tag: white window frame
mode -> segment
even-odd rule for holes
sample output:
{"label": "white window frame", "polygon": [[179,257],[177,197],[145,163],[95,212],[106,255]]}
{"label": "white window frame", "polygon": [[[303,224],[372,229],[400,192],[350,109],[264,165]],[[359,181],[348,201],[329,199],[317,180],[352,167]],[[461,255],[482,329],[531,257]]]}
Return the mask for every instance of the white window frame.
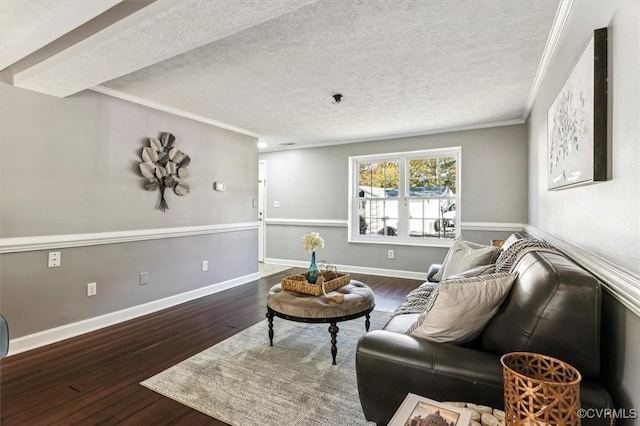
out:
{"label": "white window frame", "polygon": [[[356,156],[349,157],[349,189],[348,194],[349,198],[348,211],[348,243],[355,243],[398,245],[449,247],[455,238],[429,237],[417,238],[408,236],[409,222],[408,203],[410,199],[407,195],[409,189],[408,166],[409,160],[417,158],[442,157],[456,157],[456,206],[455,237],[459,236],[461,232],[461,184],[462,178],[461,147],[451,147],[416,151]],[[399,232],[397,236],[372,235],[361,235],[358,211],[358,169],[358,163],[365,161],[399,161],[399,196],[388,200],[398,200],[398,212]]]}

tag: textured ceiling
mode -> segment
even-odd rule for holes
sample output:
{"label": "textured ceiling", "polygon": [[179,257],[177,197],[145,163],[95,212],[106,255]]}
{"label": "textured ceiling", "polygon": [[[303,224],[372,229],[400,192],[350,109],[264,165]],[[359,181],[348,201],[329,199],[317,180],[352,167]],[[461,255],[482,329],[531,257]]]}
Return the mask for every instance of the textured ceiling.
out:
{"label": "textured ceiling", "polygon": [[[105,36],[61,60],[56,58],[15,80],[29,89],[64,96],[97,84],[128,97],[197,115],[260,135],[261,140],[276,148],[280,143],[316,144],[369,139],[522,120],[559,0],[420,0],[236,1],[189,1],[157,2],[144,9],[145,19],[128,16],[132,23]],[[344,94],[341,104],[331,103],[334,93]]]}

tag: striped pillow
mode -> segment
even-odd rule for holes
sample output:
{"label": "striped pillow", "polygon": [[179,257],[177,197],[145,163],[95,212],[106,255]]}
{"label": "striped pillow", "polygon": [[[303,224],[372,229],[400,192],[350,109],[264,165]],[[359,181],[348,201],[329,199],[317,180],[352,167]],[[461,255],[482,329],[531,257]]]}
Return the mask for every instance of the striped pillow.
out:
{"label": "striped pillow", "polygon": [[421,313],[425,311],[430,296],[434,290],[439,285],[436,283],[426,282],[419,287],[408,294],[403,304],[395,310],[392,316],[414,313]]}
{"label": "striped pillow", "polygon": [[426,309],[405,334],[437,342],[462,344],[470,342],[480,334],[485,326],[495,314],[507,295],[517,275],[503,272],[475,277],[445,280],[438,285],[429,298]]}
{"label": "striped pillow", "polygon": [[524,238],[516,241],[507,248],[501,252],[496,261],[496,272],[512,271],[514,267],[525,254],[532,251],[541,251],[559,254],[559,253],[555,247],[543,240],[527,238]]}

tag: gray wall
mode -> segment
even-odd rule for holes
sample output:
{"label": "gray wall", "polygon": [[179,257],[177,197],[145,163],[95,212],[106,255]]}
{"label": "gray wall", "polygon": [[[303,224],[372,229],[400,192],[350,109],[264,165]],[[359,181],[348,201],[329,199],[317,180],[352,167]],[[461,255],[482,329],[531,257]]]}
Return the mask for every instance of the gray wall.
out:
{"label": "gray wall", "polygon": [[[461,222],[474,222],[526,223],[527,211],[527,177],[524,171],[527,163],[526,128],[523,124],[486,129],[313,148],[264,153],[259,158],[267,161],[267,218],[347,220],[348,210],[348,156],[408,151],[458,146],[462,146],[462,199]],[[347,227],[317,227],[268,224],[266,236],[265,258],[296,260],[308,260],[308,254],[302,249],[301,236],[308,231],[318,231],[325,239],[325,248],[318,253],[319,258],[341,265],[420,272],[426,272],[430,263],[443,261],[447,248],[347,243]],[[492,238],[502,238],[509,233],[494,231],[463,231],[464,237],[487,245]],[[387,260],[387,249],[396,249],[396,260]],[[280,208],[272,207],[275,200],[280,201]]]}
{"label": "gray wall", "polygon": [[[0,238],[142,230],[203,225],[217,225],[256,221],[257,211],[251,204],[257,197],[257,154],[256,139],[89,91],[64,99],[60,99],[0,84]],[[48,250],[0,255],[0,310],[9,322],[13,338],[92,317],[257,272],[257,229],[159,240],[62,249],[62,267],[46,268]],[[165,130],[176,135],[176,146],[192,158],[188,181],[192,192],[183,198],[167,191],[168,212],[163,213],[156,209],[160,193],[144,191],[137,167],[140,150],[148,137],[157,137]],[[98,282],[98,296],[86,297],[86,283]],[[227,192],[214,192],[211,186],[214,181],[227,182]],[[138,272],[149,272],[150,284],[138,286]],[[201,272],[201,260],[209,260],[209,271]]]}
{"label": "gray wall", "polygon": [[[257,233],[252,230],[226,233],[61,249],[62,265],[57,268],[47,268],[47,251],[1,254],[1,273],[2,315],[9,320],[11,339],[113,312],[257,272]],[[92,297],[86,297],[86,284],[90,282],[96,282],[98,293]],[[149,285],[139,285],[139,272],[149,272]],[[201,272],[201,260],[209,260],[209,271]]]}
{"label": "gray wall", "polygon": [[[528,123],[529,153],[529,222],[535,227],[581,247],[636,274],[640,273],[640,93],[639,39],[640,1],[576,1],[572,8],[556,51],[539,92]],[[594,30],[603,27],[609,27],[609,113],[611,152],[611,181],[558,191],[547,191],[546,172],[546,149],[547,111]],[[640,319],[609,297],[604,305],[603,338],[606,358],[603,363],[604,377],[619,406],[640,408]]]}
{"label": "gray wall", "polygon": [[[69,98],[60,99],[12,87],[2,82],[0,86],[1,150],[2,212],[0,218],[0,237],[9,237],[80,233],[256,221],[256,212],[251,203],[257,196],[257,151],[255,138],[250,137],[144,107],[90,91],[82,92]],[[183,198],[167,191],[168,212],[162,213],[155,209],[159,199],[158,191],[149,192],[143,189],[144,180],[139,173],[140,151],[149,137],[156,137],[167,131],[176,135],[176,146],[192,158],[188,181],[192,192]],[[218,180],[227,182],[227,191],[223,193],[212,191],[212,182]]]}

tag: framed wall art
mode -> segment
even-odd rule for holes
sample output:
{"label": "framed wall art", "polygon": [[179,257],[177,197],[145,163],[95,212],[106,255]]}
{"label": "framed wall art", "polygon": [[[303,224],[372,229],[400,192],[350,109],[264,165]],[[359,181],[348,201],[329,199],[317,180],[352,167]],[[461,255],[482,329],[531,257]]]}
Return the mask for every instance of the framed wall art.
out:
{"label": "framed wall art", "polygon": [[607,27],[595,31],[548,111],[547,146],[548,163],[547,172],[549,190],[554,190],[607,180]]}

